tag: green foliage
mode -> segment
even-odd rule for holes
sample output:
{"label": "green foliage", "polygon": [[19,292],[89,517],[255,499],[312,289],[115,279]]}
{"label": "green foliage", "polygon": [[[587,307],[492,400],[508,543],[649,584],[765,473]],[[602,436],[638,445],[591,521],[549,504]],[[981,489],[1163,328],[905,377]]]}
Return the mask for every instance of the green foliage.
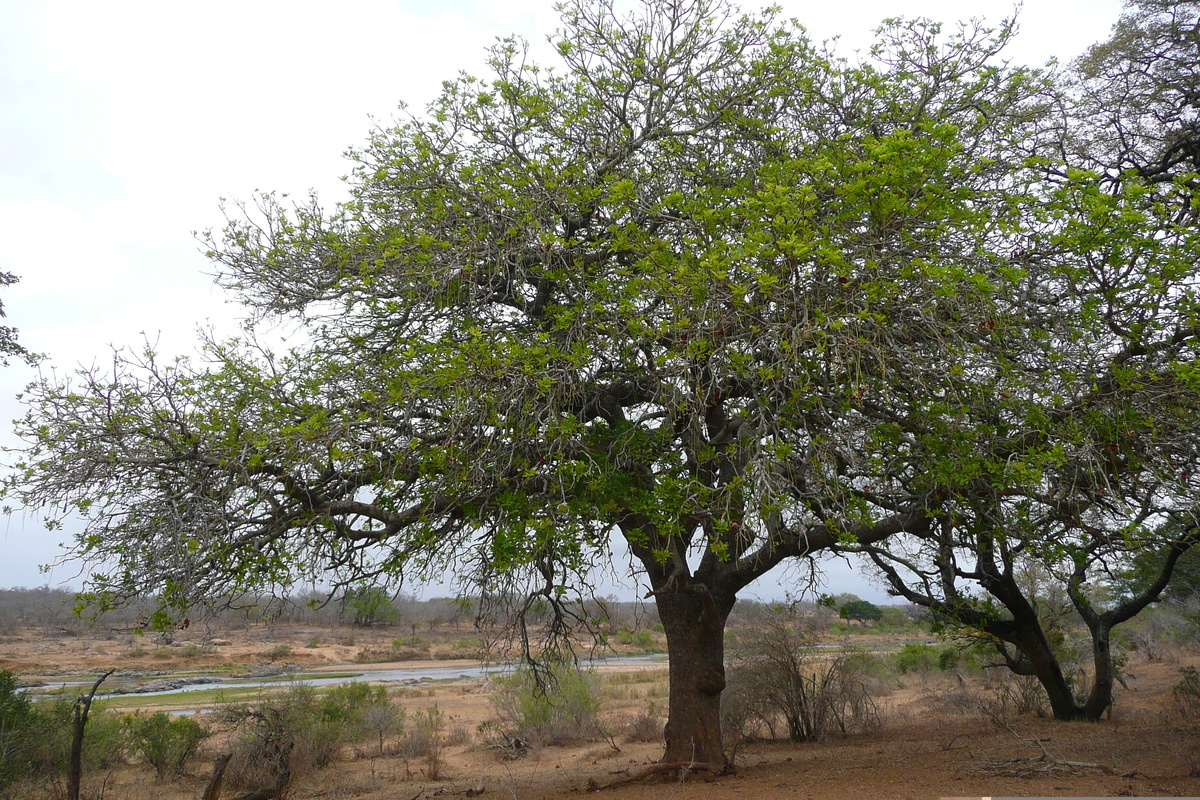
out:
{"label": "green foliage", "polygon": [[961,654],[956,648],[944,648],[938,653],[937,660],[937,666],[940,671],[952,671],[958,666],[961,659]]}
{"label": "green foliage", "polygon": [[522,670],[497,680],[497,689],[491,700],[496,715],[495,725],[509,741],[515,738],[542,745],[568,744],[598,738],[602,733],[599,722],[598,682],[594,673],[582,671],[567,665],[559,665],[544,676],[536,676],[531,670]]}
{"label": "green foliage", "polygon": [[891,660],[894,668],[902,674],[911,672],[922,673],[927,673],[941,668],[941,652],[936,648],[927,644],[910,643],[903,645],[899,651],[893,655]]}
{"label": "green foliage", "polygon": [[866,600],[857,599],[846,603],[839,608],[839,618],[857,620],[863,622],[870,621],[877,622],[883,617],[883,610]]}
{"label": "green foliage", "polygon": [[226,720],[237,727],[230,770],[236,782],[244,786],[259,788],[273,785],[281,774],[290,773],[293,777],[329,766],[338,758],[346,746],[375,738],[381,751],[385,739],[403,730],[404,712],[393,704],[384,687],[372,687],[363,683],[349,683],[320,694],[310,687],[297,685],[280,694],[272,695],[252,704],[233,707],[225,712]]}
{"label": "green foliage", "polygon": [[658,646],[653,635],[650,631],[642,630],[635,631],[621,630],[616,633],[614,638],[618,644],[638,649],[644,652],[653,652],[657,650]]}
{"label": "green foliage", "polygon": [[[42,699],[34,703],[16,691],[12,672],[0,671],[0,751],[4,756],[0,761],[0,791],[7,785],[26,780],[63,779],[69,766],[74,698],[63,696]],[[113,767],[123,761],[127,744],[123,721],[96,702],[91,707],[83,742],[83,769],[85,773]]]}
{"label": "green foliage", "polygon": [[879,621],[879,626],[899,631],[907,630],[913,627],[915,623],[903,610],[895,606],[885,606],[880,608],[881,614]]}
{"label": "green foliage", "polygon": [[[1121,594],[1132,596],[1143,592],[1161,573],[1169,551],[1164,547],[1141,548],[1134,553],[1126,569],[1117,574],[1114,588]],[[1200,547],[1190,547],[1177,561],[1166,588],[1161,597],[1165,601],[1184,602],[1200,595]]]}
{"label": "green foliage", "polygon": [[0,670],[0,792],[12,783],[28,776],[31,770],[31,751],[36,728],[34,713],[28,696],[17,691],[16,676],[10,670]]}
{"label": "green foliage", "polygon": [[183,774],[188,763],[195,755],[201,743],[211,735],[209,730],[192,717],[186,716],[171,717],[166,712],[157,712],[149,716],[131,715],[125,719],[129,747],[153,766],[160,778]]}
{"label": "green foliage", "polygon": [[344,601],[352,613],[353,625],[367,627],[378,624],[391,624],[399,620],[399,612],[385,588],[374,587],[361,587],[347,592]]}

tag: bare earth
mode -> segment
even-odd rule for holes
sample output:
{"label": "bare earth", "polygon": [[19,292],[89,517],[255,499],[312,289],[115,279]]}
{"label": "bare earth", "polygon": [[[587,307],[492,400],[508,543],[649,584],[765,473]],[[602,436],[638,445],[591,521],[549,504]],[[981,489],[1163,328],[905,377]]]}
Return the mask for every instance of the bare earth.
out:
{"label": "bare earth", "polygon": [[[1120,690],[1112,720],[1096,724],[1061,723],[1029,716],[1009,716],[1006,730],[975,708],[961,714],[947,699],[962,691],[955,675],[904,676],[885,687],[883,726],[873,734],[812,744],[755,741],[738,752],[736,773],[716,779],[657,777],[604,789],[595,796],[615,800],[680,798],[931,798],[953,796],[1200,796],[1200,720],[1180,718],[1170,695],[1182,666],[1200,664],[1200,654],[1183,653],[1159,662],[1132,661],[1127,690]],[[520,758],[508,758],[475,733],[470,743],[446,748],[440,777],[430,779],[424,760],[347,755],[349,759],[293,785],[292,798],[387,800],[439,797],[474,797],[531,800],[578,795],[644,771],[661,755],[661,744],[624,742],[621,737],[577,746],[537,748]],[[230,666],[246,673],[293,667],[365,672],[399,665],[354,663],[360,653],[397,635],[337,639],[328,632],[251,626],[235,632],[183,632],[171,646],[155,645],[150,637],[45,636],[41,631],[22,631],[0,639],[0,666],[29,680],[53,681],[113,667],[127,672],[162,673]],[[178,800],[200,798],[220,742],[218,738],[190,776],[176,781],[157,783],[149,766],[136,764],[90,779],[90,796],[115,800]],[[460,680],[391,690],[411,715],[436,704],[453,726],[473,733],[492,712],[485,680]],[[665,666],[623,666],[626,676],[606,678],[603,700],[606,718],[615,732],[628,717],[666,706]],[[229,642],[197,653],[187,645],[209,642],[214,638]],[[450,645],[431,648],[430,656],[455,654]]]}

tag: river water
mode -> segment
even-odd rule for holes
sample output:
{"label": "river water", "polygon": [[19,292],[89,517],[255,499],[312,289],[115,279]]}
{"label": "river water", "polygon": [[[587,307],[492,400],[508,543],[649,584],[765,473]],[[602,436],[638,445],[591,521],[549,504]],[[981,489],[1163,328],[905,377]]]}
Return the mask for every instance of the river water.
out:
{"label": "river water", "polygon": [[[402,668],[365,670],[353,673],[349,670],[331,676],[320,672],[306,672],[286,673],[262,679],[217,679],[200,675],[179,679],[164,677],[157,680],[192,680],[196,681],[165,690],[140,692],[126,690],[114,693],[97,692],[97,697],[161,696],[216,689],[259,688],[291,684],[298,684],[315,687],[339,685],[356,682],[419,684],[434,681],[464,678],[478,678],[507,674],[517,669],[519,665],[512,663],[481,663],[476,665],[440,666],[410,666]],[[579,662],[582,669],[607,666],[665,663],[665,655],[652,655],[616,657]]]}

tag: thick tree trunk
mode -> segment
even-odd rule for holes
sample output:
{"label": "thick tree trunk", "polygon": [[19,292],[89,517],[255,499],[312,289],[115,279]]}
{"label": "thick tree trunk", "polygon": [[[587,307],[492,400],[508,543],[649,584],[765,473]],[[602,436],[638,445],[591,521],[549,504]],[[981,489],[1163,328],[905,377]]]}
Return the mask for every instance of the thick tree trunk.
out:
{"label": "thick tree trunk", "polygon": [[1114,676],[1114,665],[1111,652],[1110,639],[1111,628],[1105,626],[1101,626],[1092,631],[1094,675],[1092,686],[1088,698],[1080,712],[1080,718],[1090,721],[1098,721],[1112,703]]}
{"label": "thick tree trunk", "polygon": [[1041,642],[1031,642],[1024,648],[1024,654],[1032,666],[1035,676],[1047,694],[1053,716],[1056,720],[1067,721],[1080,719],[1081,710],[1076,701],[1073,690],[1062,671],[1061,666],[1049,647],[1040,636]]}
{"label": "thick tree trunk", "polygon": [[1081,705],[1048,642],[1040,632],[1040,628],[1027,631],[1019,645],[1033,669],[1033,673],[1046,691],[1054,718],[1061,721],[1099,721],[1111,705],[1114,680],[1114,667],[1110,644],[1111,626],[1100,624],[1092,630],[1094,676],[1087,700]]}
{"label": "thick tree trunk", "polygon": [[673,588],[656,593],[656,603],[667,640],[670,678],[668,720],[665,730],[664,762],[697,763],[722,766],[726,764],[721,731],[720,714],[721,693],[725,687],[724,654],[724,626],[735,598],[715,598],[702,588],[696,593]]}

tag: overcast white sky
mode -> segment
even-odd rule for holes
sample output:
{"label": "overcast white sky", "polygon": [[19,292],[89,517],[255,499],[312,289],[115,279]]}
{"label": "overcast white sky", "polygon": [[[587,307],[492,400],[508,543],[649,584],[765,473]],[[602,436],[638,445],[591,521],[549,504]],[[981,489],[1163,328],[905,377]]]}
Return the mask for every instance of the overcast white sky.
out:
{"label": "overcast white sky", "polygon": [[[381,0],[145,0],[0,0],[0,269],[22,277],[0,297],[25,346],[49,356],[42,368],[68,372],[77,365],[108,362],[112,346],[139,346],[146,336],[165,354],[192,353],[199,325],[233,334],[238,311],[211,283],[194,231],[222,226],[218,198],[249,199],[258,189],[302,193],[315,188],[329,200],[339,198],[345,148],[362,143],[373,122],[392,119],[400,102],[419,111],[459,69],[483,75],[484,50],[496,37],[516,33],[540,43],[559,23],[551,0],[505,0],[501,2]],[[785,15],[798,18],[817,40],[839,35],[843,54],[868,46],[876,24],[887,16],[926,16],[949,23],[973,16],[997,21],[1013,11],[1013,3],[994,0],[842,0],[836,3],[781,0]],[[1065,62],[1108,33],[1120,10],[1120,0],[1034,0],[1019,12],[1021,33],[1008,55],[1015,62],[1041,64],[1053,56]],[[47,534],[37,521],[18,517],[0,521],[0,587],[50,585],[73,579],[75,572],[63,567],[42,575],[37,567],[53,560],[64,533]],[[8,421],[24,413],[14,396],[36,373],[16,362],[0,373],[0,442],[12,442]],[[835,564],[830,570],[830,591],[853,591],[878,601],[881,594]],[[782,595],[774,582],[757,589],[762,598]]]}

